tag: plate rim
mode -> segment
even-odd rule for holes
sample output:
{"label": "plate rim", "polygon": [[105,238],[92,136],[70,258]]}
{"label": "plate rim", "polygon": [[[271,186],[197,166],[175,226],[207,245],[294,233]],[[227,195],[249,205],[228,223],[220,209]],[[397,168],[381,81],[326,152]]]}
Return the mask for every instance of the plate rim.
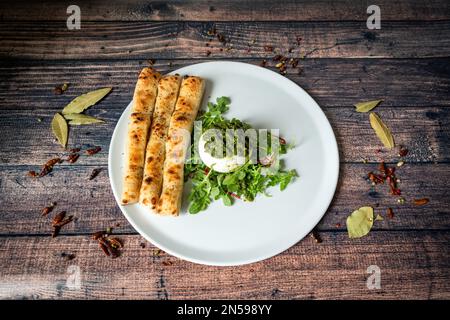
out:
{"label": "plate rim", "polygon": [[322,109],[319,105],[309,93],[292,80],[271,70],[247,63],[238,61],[207,61],[186,65],[167,74],[183,74],[183,70],[197,65],[216,64],[237,64],[265,73],[271,77],[275,77],[275,80],[287,81],[291,85],[295,85],[296,89],[307,95],[313,103],[313,108],[316,109],[318,115],[326,122],[328,131],[332,138],[332,146],[333,150],[327,150],[331,151],[335,159],[335,174],[333,181],[329,182],[332,189],[325,202],[323,213],[317,216],[309,231],[305,234],[301,234],[288,244],[284,249],[265,255],[243,260],[235,260],[228,262],[222,262],[204,259],[198,259],[194,257],[187,256],[179,252],[174,251],[154,239],[140,228],[140,226],[134,222],[130,214],[126,212],[124,206],[120,205],[120,198],[113,184],[112,161],[112,149],[113,143],[116,139],[118,125],[123,117],[125,112],[130,106],[133,100],[126,106],[121,115],[117,121],[110,141],[108,153],[108,176],[111,188],[116,202],[122,213],[134,229],[145,239],[155,246],[173,256],[181,259],[187,261],[203,265],[216,266],[239,266],[254,263],[268,259],[284,252],[305,238],[317,225],[324,216],[334,198],[339,180],[340,166],[339,150],[336,136],[330,122]]}

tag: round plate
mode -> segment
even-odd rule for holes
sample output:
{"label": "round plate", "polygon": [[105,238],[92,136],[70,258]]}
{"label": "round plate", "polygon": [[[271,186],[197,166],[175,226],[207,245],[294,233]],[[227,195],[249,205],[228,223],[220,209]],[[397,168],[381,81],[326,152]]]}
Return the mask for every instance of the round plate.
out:
{"label": "round plate", "polygon": [[183,208],[179,217],[168,217],[155,215],[139,204],[124,206],[119,205],[123,186],[122,177],[128,120],[131,108],[131,102],[122,114],[113,133],[109,151],[109,175],[114,196],[125,216],[134,228],[146,239],[168,253],[186,260],[207,265],[239,265],[263,260],[286,250],[307,235],[320,220],[326,211],[333,197],[338,180],[339,164],[337,143],[329,122],[317,103],[300,87],[288,79],[265,68],[239,62],[208,62],[188,66],[172,72],[182,75],[195,75],[206,79],[207,83],[202,108],[209,102],[221,96],[231,97],[231,103],[227,118],[235,117],[249,123],[256,128],[279,129],[280,135],[296,145],[284,158],[286,168],[295,169],[300,176],[281,193],[277,187],[269,189],[270,197],[258,196],[253,203],[236,200],[232,207],[225,207],[220,200],[212,203],[207,210],[194,215],[187,214],[187,187],[184,191]]}

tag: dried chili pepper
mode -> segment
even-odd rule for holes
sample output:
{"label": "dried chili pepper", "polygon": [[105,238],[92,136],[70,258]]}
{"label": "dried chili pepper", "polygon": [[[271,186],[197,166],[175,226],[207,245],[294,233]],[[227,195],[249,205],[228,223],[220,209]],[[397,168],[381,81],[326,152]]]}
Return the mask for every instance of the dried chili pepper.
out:
{"label": "dried chili pepper", "polygon": [[52,222],[53,230],[52,236],[53,238],[59,235],[59,233],[62,227],[67,224],[73,221],[73,215],[68,216],[65,220],[64,217],[66,216],[66,212],[65,211],[61,211],[57,216],[55,216]]}
{"label": "dried chili pepper", "polygon": [[76,255],[74,254],[70,254],[63,252],[60,255],[61,257],[67,259],[65,260],[70,261],[76,258]]}
{"label": "dried chili pepper", "polygon": [[392,209],[393,208],[388,208],[387,211],[387,217],[391,219],[394,218],[394,213]]}
{"label": "dried chili pepper", "polygon": [[46,216],[47,215],[51,212],[52,212],[52,211],[56,205],[56,202],[53,202],[49,205],[51,206],[48,206],[42,209],[41,214],[42,216]]}
{"label": "dried chili pepper", "polygon": [[385,183],[384,182],[384,178],[380,175],[372,173],[374,172],[369,172],[368,175],[369,180],[374,183],[377,184]]}
{"label": "dried chili pepper", "polygon": [[70,216],[66,219],[58,223],[56,226],[61,227],[73,221],[73,217],[72,215]]}
{"label": "dried chili pepper", "polygon": [[388,166],[383,162],[381,162],[379,166],[379,170],[381,174],[376,174],[372,172],[369,172],[368,175],[369,180],[374,184],[380,184],[385,182],[383,181],[387,181],[392,195],[401,195],[401,191],[397,186],[397,182],[398,180],[395,174],[395,171],[396,167],[392,167]]}
{"label": "dried chili pepper", "polygon": [[285,63],[280,63],[282,64],[278,67],[280,75],[281,74],[286,74],[287,72],[287,67]]}
{"label": "dried chili pepper", "polygon": [[52,221],[52,225],[55,226],[59,224],[64,219],[66,215],[66,211],[62,211],[60,212],[54,216],[54,217]]}
{"label": "dried chili pepper", "polygon": [[122,241],[117,238],[108,237],[106,238],[109,243],[111,246],[112,247],[116,249],[118,248],[122,248],[123,246]]}
{"label": "dried chili pepper", "polygon": [[97,168],[93,169],[89,177],[89,180],[91,180],[95,179],[102,170],[101,168]]}
{"label": "dried chili pepper", "polygon": [[38,177],[39,175],[36,171],[32,170],[28,171],[27,175],[31,177]]}
{"label": "dried chili pepper", "polygon": [[98,242],[100,247],[104,253],[108,256],[110,256],[110,253],[106,244],[100,241]]}
{"label": "dried chili pepper", "polygon": [[68,88],[69,84],[68,83],[64,83],[64,84],[58,86],[54,88],[54,94],[56,95],[60,95],[65,92]]}
{"label": "dried chili pepper", "polygon": [[414,199],[413,201],[414,205],[421,206],[426,204],[429,203],[429,199],[427,198],[422,198],[420,199]]}
{"label": "dried chili pepper", "polygon": [[397,188],[396,179],[391,176],[387,176],[386,179],[389,185],[390,189],[392,195],[401,195],[401,190]]}
{"label": "dried chili pepper", "polygon": [[111,256],[113,258],[119,257],[120,253],[119,249],[124,247],[123,246],[123,242],[119,239],[114,237],[109,237],[109,232],[107,231],[97,231],[99,232],[95,232],[92,236],[92,239],[98,241],[99,245],[102,250],[107,256]]}
{"label": "dried chili pepper", "polygon": [[210,28],[207,32],[207,35],[212,36],[217,34],[216,28],[214,27]]}
{"label": "dried chili pepper", "polygon": [[386,176],[394,177],[395,173],[395,167],[386,167],[386,171],[385,172]]}
{"label": "dried chili pepper", "polygon": [[386,166],[384,162],[381,162],[379,166],[379,171],[384,174],[386,173]]}
{"label": "dried chili pepper", "polygon": [[44,165],[39,174],[39,177],[42,177],[48,174],[52,171],[55,164],[62,163],[62,159],[60,158],[55,158],[48,160]]}
{"label": "dried chili pepper", "polygon": [[100,146],[96,146],[92,148],[86,150],[86,152],[88,155],[92,155],[96,154],[101,151],[101,147]]}
{"label": "dried chili pepper", "polygon": [[407,149],[403,147],[401,147],[399,151],[399,156],[401,157],[405,157],[408,153],[408,149]]}
{"label": "dried chili pepper", "polygon": [[62,227],[56,226],[53,228],[52,234],[52,238],[54,238],[58,236],[61,228]]}
{"label": "dried chili pepper", "polygon": [[292,58],[290,61],[290,64],[292,68],[296,68],[298,66],[299,60],[295,58],[296,59]]}
{"label": "dried chili pepper", "polygon": [[283,56],[279,54],[275,55],[272,59],[274,61],[278,62],[282,60]]}
{"label": "dried chili pepper", "polygon": [[224,35],[220,33],[217,33],[217,37],[218,41],[224,44],[226,43],[226,39]]}
{"label": "dried chili pepper", "polygon": [[104,231],[97,231],[99,232],[95,232],[92,236],[92,239],[95,240],[97,240],[105,235],[107,233]]}
{"label": "dried chili pepper", "polygon": [[107,255],[110,256],[113,258],[115,258],[119,256],[119,252],[117,249],[119,248],[112,246],[112,245],[109,238],[105,237],[101,238],[98,239],[98,240],[101,245],[105,247],[109,254]]}
{"label": "dried chili pepper", "polygon": [[316,243],[321,243],[322,241],[321,237],[320,236],[317,231],[317,230],[314,229],[310,234],[310,237],[313,238]]}
{"label": "dried chili pepper", "polygon": [[66,160],[68,162],[73,164],[74,163],[77,161],[80,155],[77,153],[73,153],[71,154],[70,154]]}

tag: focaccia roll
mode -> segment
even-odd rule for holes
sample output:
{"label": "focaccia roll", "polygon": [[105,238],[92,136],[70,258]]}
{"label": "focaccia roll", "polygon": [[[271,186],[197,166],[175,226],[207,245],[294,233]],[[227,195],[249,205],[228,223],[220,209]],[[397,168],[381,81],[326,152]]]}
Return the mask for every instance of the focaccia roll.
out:
{"label": "focaccia roll", "polygon": [[142,181],[145,152],[151,121],[151,119],[155,104],[157,90],[157,86],[160,74],[149,68],[144,68],[141,72],[138,79],[133,97],[132,110],[129,120],[125,156],[124,180],[122,197],[121,201],[122,205],[136,203],[139,198],[139,194]]}
{"label": "focaccia roll", "polygon": [[163,186],[160,198],[157,204],[156,212],[160,214],[177,216],[180,210],[184,180],[184,162],[186,158],[186,154],[190,144],[190,138],[194,121],[197,115],[203,95],[205,86],[205,81],[198,77],[190,76],[183,79],[174,112],[171,116],[166,147],[166,158],[164,163],[163,178]]}
{"label": "focaccia roll", "polygon": [[181,78],[179,75],[171,75],[161,78],[158,84],[158,90],[151,128],[149,140],[147,144],[144,168],[144,174],[140,194],[139,202],[144,205],[149,207],[155,209],[160,196],[163,180],[163,169],[165,157],[165,146],[171,117],[174,110],[180,88]]}

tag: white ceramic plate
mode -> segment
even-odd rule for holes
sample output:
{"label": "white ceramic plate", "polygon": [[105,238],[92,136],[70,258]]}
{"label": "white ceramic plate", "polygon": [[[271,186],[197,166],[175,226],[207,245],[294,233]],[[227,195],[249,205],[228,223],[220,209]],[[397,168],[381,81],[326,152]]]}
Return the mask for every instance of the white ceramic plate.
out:
{"label": "white ceramic plate", "polygon": [[131,107],[131,103],[124,111],[115,128],[109,150],[109,175],[114,195],[123,213],[134,228],[146,239],[163,250],[179,258],[198,263],[212,265],[237,265],[255,262],[271,257],[289,248],[307,235],[320,220],[326,211],[333,197],[338,179],[339,164],[337,143],[331,127],[325,115],[315,101],[302,89],[292,81],[276,73],[264,68],[248,64],[235,62],[206,62],[185,67],[173,72],[183,75],[196,75],[208,80],[202,105],[203,109],[208,101],[215,101],[216,97],[229,96],[232,102],[227,117],[234,117],[248,122],[257,128],[280,129],[280,134],[290,142],[294,142],[296,147],[284,156],[286,167],[296,169],[300,176],[281,193],[276,187],[270,190],[272,197],[259,196],[253,203],[236,200],[232,207],[224,207],[221,201],[213,202],[207,210],[194,215],[186,213],[187,202],[185,189],[183,211],[179,217],[161,217],[149,212],[139,204],[124,206],[119,204],[123,185],[122,176],[128,119]]}

